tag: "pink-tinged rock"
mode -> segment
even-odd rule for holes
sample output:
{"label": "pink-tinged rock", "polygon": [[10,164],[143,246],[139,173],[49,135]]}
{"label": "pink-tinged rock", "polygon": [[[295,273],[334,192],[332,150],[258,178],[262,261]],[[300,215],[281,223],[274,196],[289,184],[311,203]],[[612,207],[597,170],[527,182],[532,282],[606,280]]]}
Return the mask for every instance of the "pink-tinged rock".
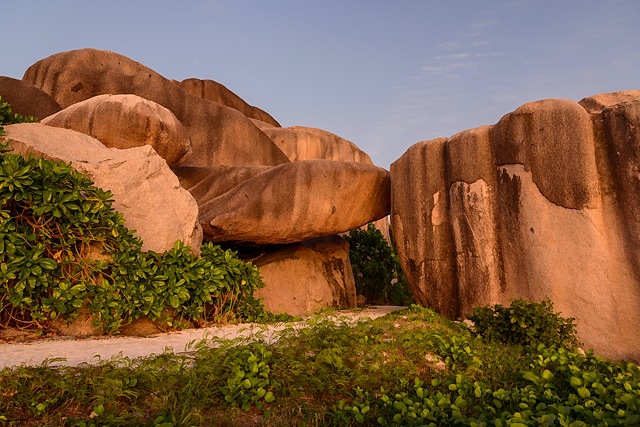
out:
{"label": "pink-tinged rock", "polygon": [[109,94],[133,94],[157,103],[170,110],[185,127],[191,140],[192,153],[181,164],[190,166],[251,165],[276,165],[289,162],[286,156],[246,116],[234,109],[190,94],[178,85],[145,66],[126,57],[113,52],[93,49],[82,49],[55,54],[37,62],[26,70],[23,80],[33,84],[50,95],[64,108],[98,95]]}
{"label": "pink-tinged rock", "polygon": [[355,145],[351,142],[332,133],[316,128],[296,126],[286,128],[274,127],[267,128],[263,126],[262,130],[283,152],[292,161],[319,159],[342,161],[355,161],[369,164],[373,164],[369,156]]}
{"label": "pink-tinged rock", "polygon": [[576,318],[579,340],[604,356],[640,360],[640,342],[637,338],[637,326],[640,322],[640,195],[640,149],[640,99],[635,92],[629,92],[599,95],[580,101],[591,112],[569,100],[546,100],[526,104],[503,117],[497,124],[461,132],[453,137],[418,143],[391,165],[392,197],[391,219],[399,255],[416,299],[450,317],[468,315],[474,306],[499,304],[508,305],[511,299],[541,300],[548,297],[563,316]]}
{"label": "pink-tinged rock", "polygon": [[287,313],[293,315],[306,315],[328,307],[356,307],[356,288],[349,257],[349,244],[339,236],[328,236],[289,245],[254,259],[253,263],[259,267],[266,287],[254,292],[256,297],[263,298],[266,310],[276,313]]}
{"label": "pink-tinged rock", "polygon": [[260,244],[278,244],[298,242],[315,237],[341,233],[386,216],[389,212],[389,173],[385,170],[375,166],[352,162],[340,162],[325,160],[308,160],[277,166],[249,178],[217,197],[198,199],[200,210],[200,221],[203,226],[206,240],[218,242],[240,242]]}
{"label": "pink-tinged rock", "polygon": [[4,76],[0,76],[0,97],[11,105],[12,112],[27,116],[33,116],[39,119],[42,119],[61,110],[61,106],[49,95],[32,84],[16,79]]}
{"label": "pink-tinged rock", "polygon": [[249,118],[254,119],[279,127],[279,123],[270,115],[258,107],[252,106],[247,103],[241,98],[225,86],[212,80],[205,80],[194,78],[189,78],[178,83],[181,87],[189,93],[207,100],[214,101],[236,110],[240,112]]}
{"label": "pink-tinged rock", "polygon": [[42,124],[70,129],[89,135],[97,139],[107,147],[123,149],[149,145],[172,167],[178,164],[191,153],[191,144],[188,133],[172,112],[158,104],[135,95],[98,95],[70,106],[59,112],[52,115],[41,121]]}
{"label": "pink-tinged rock", "polygon": [[172,248],[178,239],[198,251],[202,240],[201,229],[197,221],[198,211],[196,202],[188,192],[180,187],[177,177],[172,173],[166,162],[149,146],[137,147],[124,150],[106,148],[102,143],[91,137],[75,131],[38,124],[17,124],[5,126],[6,135],[0,139],[7,141],[14,153],[70,162],[75,169],[88,175],[98,187],[112,191],[114,200],[113,208],[123,214],[127,227],[135,231],[143,240],[143,249],[163,252]]}

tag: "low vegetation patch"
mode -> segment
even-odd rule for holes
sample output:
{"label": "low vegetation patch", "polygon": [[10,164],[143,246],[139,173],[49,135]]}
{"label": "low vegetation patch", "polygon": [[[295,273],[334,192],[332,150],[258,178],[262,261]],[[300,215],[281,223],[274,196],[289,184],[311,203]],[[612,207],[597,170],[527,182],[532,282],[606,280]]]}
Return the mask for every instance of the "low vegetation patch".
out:
{"label": "low vegetation patch", "polygon": [[414,306],[372,321],[348,323],[321,316],[308,320],[303,326],[291,324],[279,333],[258,333],[247,339],[231,341],[217,339],[195,343],[187,353],[132,360],[114,360],[75,368],[42,366],[5,369],[0,374],[0,425],[53,426],[145,425],[150,426],[355,426],[359,425],[432,426],[455,425],[482,426],[548,426],[639,425],[640,373],[636,364],[606,360],[589,352],[583,354],[564,348],[538,344],[523,346],[480,339],[463,324],[445,320],[429,309]]}
{"label": "low vegetation patch", "polygon": [[111,193],[98,188],[84,175],[74,170],[69,164],[43,159],[27,158],[9,153],[5,145],[0,147],[0,327],[10,326],[44,331],[59,318],[65,321],[72,320],[82,312],[89,312],[95,325],[107,333],[117,333],[120,325],[144,316],[173,327],[183,321],[197,324],[235,320],[265,320],[267,315],[260,301],[253,298],[254,290],[264,286],[257,267],[241,261],[234,252],[211,244],[202,245],[200,257],[195,257],[190,249],[178,241],[173,249],[161,254],[141,251],[142,243],[126,225],[121,213],[113,211]]}
{"label": "low vegetation patch", "polygon": [[474,322],[474,330],[478,336],[506,344],[533,345],[540,343],[549,346],[555,345],[569,349],[575,349],[579,344],[576,338],[576,326],[573,318],[564,318],[554,312],[552,300],[546,299],[538,303],[522,300],[513,300],[508,308],[499,304],[489,307],[475,307],[470,320]]}

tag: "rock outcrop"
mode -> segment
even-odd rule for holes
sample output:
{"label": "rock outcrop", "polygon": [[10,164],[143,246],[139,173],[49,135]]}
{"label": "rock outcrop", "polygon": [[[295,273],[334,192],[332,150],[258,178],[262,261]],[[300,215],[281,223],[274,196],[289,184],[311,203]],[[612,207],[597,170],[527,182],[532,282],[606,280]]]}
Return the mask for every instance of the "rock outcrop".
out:
{"label": "rock outcrop", "polygon": [[112,191],[114,200],[113,208],[122,213],[128,227],[143,239],[143,250],[162,252],[172,248],[178,239],[194,248],[199,248],[202,241],[202,232],[197,220],[198,212],[196,202],[188,192],[180,187],[178,180],[161,157],[149,146],[137,147],[124,150],[107,148],[96,139],[75,131],[38,124],[17,124],[5,126],[5,136],[0,139],[7,141],[14,153],[70,162],[75,169],[88,175],[98,187]]}
{"label": "rock outcrop", "polygon": [[[285,154],[292,161],[309,160],[318,159],[348,162],[353,161],[372,165],[371,157],[353,143],[330,132],[320,129],[308,127],[295,126],[286,128],[276,127],[259,123],[253,122],[264,131]],[[391,243],[388,219],[386,217],[374,222],[375,226],[379,229],[389,244]]]}
{"label": "rock outcrop", "polygon": [[240,173],[247,173],[248,178],[218,196],[214,192],[197,198],[200,210],[200,218],[206,241],[259,244],[281,244],[298,242],[316,237],[344,232],[386,216],[389,212],[389,175],[387,171],[375,166],[353,162],[340,162],[324,160],[308,160],[281,165],[251,176],[256,170],[231,171],[236,177]]}
{"label": "rock outcrop", "polygon": [[106,147],[123,149],[149,145],[172,167],[178,165],[182,159],[191,153],[191,143],[187,132],[171,111],[158,104],[135,95],[99,95],[77,103],[42,120],[42,124],[70,129],[89,135],[103,143]]}
{"label": "rock outcrop", "polygon": [[281,150],[291,161],[319,159],[342,161],[352,161],[373,164],[369,156],[351,142],[332,133],[320,129],[308,127],[294,126],[289,128],[273,127],[263,127],[263,131]]}
{"label": "rock outcrop", "polygon": [[46,93],[33,85],[24,81],[3,76],[0,76],[0,97],[10,104],[13,112],[26,116],[33,116],[42,119],[61,110],[61,106],[50,96]]}
{"label": "rock outcrop", "polygon": [[53,55],[37,62],[27,69],[23,77],[24,81],[33,84],[50,95],[64,108],[98,95],[109,94],[133,94],[154,102],[170,110],[185,127],[191,140],[192,153],[181,163],[188,166],[253,165],[275,165],[288,163],[288,159],[263,132],[258,129],[249,118],[232,108],[187,93],[182,87],[145,66],[126,57],[112,52],[93,49],[82,49]]}
{"label": "rock outcrop", "polygon": [[280,127],[279,123],[270,115],[258,107],[252,106],[247,103],[240,97],[223,85],[212,80],[205,80],[194,78],[189,78],[178,83],[184,90],[191,94],[207,100],[214,101],[236,110],[240,112],[249,118],[261,121],[273,126]]}
{"label": "rock outcrop", "polygon": [[391,166],[392,196],[391,219],[399,255],[417,301],[453,318],[469,314],[475,305],[508,304],[510,299],[521,298],[532,300],[551,299],[562,315],[576,318],[580,340],[587,346],[606,356],[640,359],[640,342],[637,338],[637,326],[640,322],[640,251],[640,198],[640,132],[640,98],[636,92],[587,98],[580,104],[565,100],[545,100],[526,104],[504,117],[495,125],[464,131],[450,138],[417,143]]}
{"label": "rock outcrop", "polygon": [[254,259],[253,263],[260,268],[266,287],[255,292],[256,297],[263,298],[266,309],[275,313],[287,313],[293,315],[306,315],[327,307],[356,307],[356,295],[355,282],[351,268],[348,243],[339,236],[328,236],[289,245]]}

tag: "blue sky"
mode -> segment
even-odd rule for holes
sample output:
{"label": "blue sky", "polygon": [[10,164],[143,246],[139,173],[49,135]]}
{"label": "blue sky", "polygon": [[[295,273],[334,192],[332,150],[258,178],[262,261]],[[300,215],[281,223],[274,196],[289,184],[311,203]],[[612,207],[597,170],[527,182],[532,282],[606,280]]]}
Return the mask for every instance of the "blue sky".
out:
{"label": "blue sky", "polygon": [[142,63],[168,78],[180,80],[190,77],[217,80],[250,103],[271,113],[283,126],[302,125],[328,130],[352,141],[372,156],[375,163],[386,168],[416,142],[442,136],[446,137],[469,128],[497,122],[500,117],[527,102],[547,98],[579,99],[598,93],[640,88],[640,0],[385,0],[213,0],[209,1],[119,0],[102,1],[32,0],[26,4],[14,1],[2,4],[2,28],[5,35],[0,62],[0,75],[20,78],[31,64],[54,53],[86,47],[112,50]]}

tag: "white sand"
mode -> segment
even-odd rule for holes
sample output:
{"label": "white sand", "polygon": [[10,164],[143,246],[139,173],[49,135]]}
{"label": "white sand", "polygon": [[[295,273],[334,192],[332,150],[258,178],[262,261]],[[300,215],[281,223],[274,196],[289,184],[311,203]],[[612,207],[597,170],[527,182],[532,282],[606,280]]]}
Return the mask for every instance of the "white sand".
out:
{"label": "white sand", "polygon": [[[285,324],[268,325],[248,324],[235,324],[160,334],[149,337],[104,337],[83,339],[63,338],[49,338],[26,343],[0,343],[0,368],[24,365],[35,366],[48,359],[56,358],[61,360],[50,361],[49,366],[77,366],[83,363],[95,363],[115,357],[126,357],[132,359],[168,352],[179,353],[187,351],[189,343],[215,337],[232,339],[248,336],[263,330],[267,337],[272,333],[285,328]],[[402,308],[394,306],[377,306],[358,311],[338,311],[330,317],[342,318],[352,321],[369,318],[373,319]],[[296,326],[303,326],[305,322],[298,322]]]}

